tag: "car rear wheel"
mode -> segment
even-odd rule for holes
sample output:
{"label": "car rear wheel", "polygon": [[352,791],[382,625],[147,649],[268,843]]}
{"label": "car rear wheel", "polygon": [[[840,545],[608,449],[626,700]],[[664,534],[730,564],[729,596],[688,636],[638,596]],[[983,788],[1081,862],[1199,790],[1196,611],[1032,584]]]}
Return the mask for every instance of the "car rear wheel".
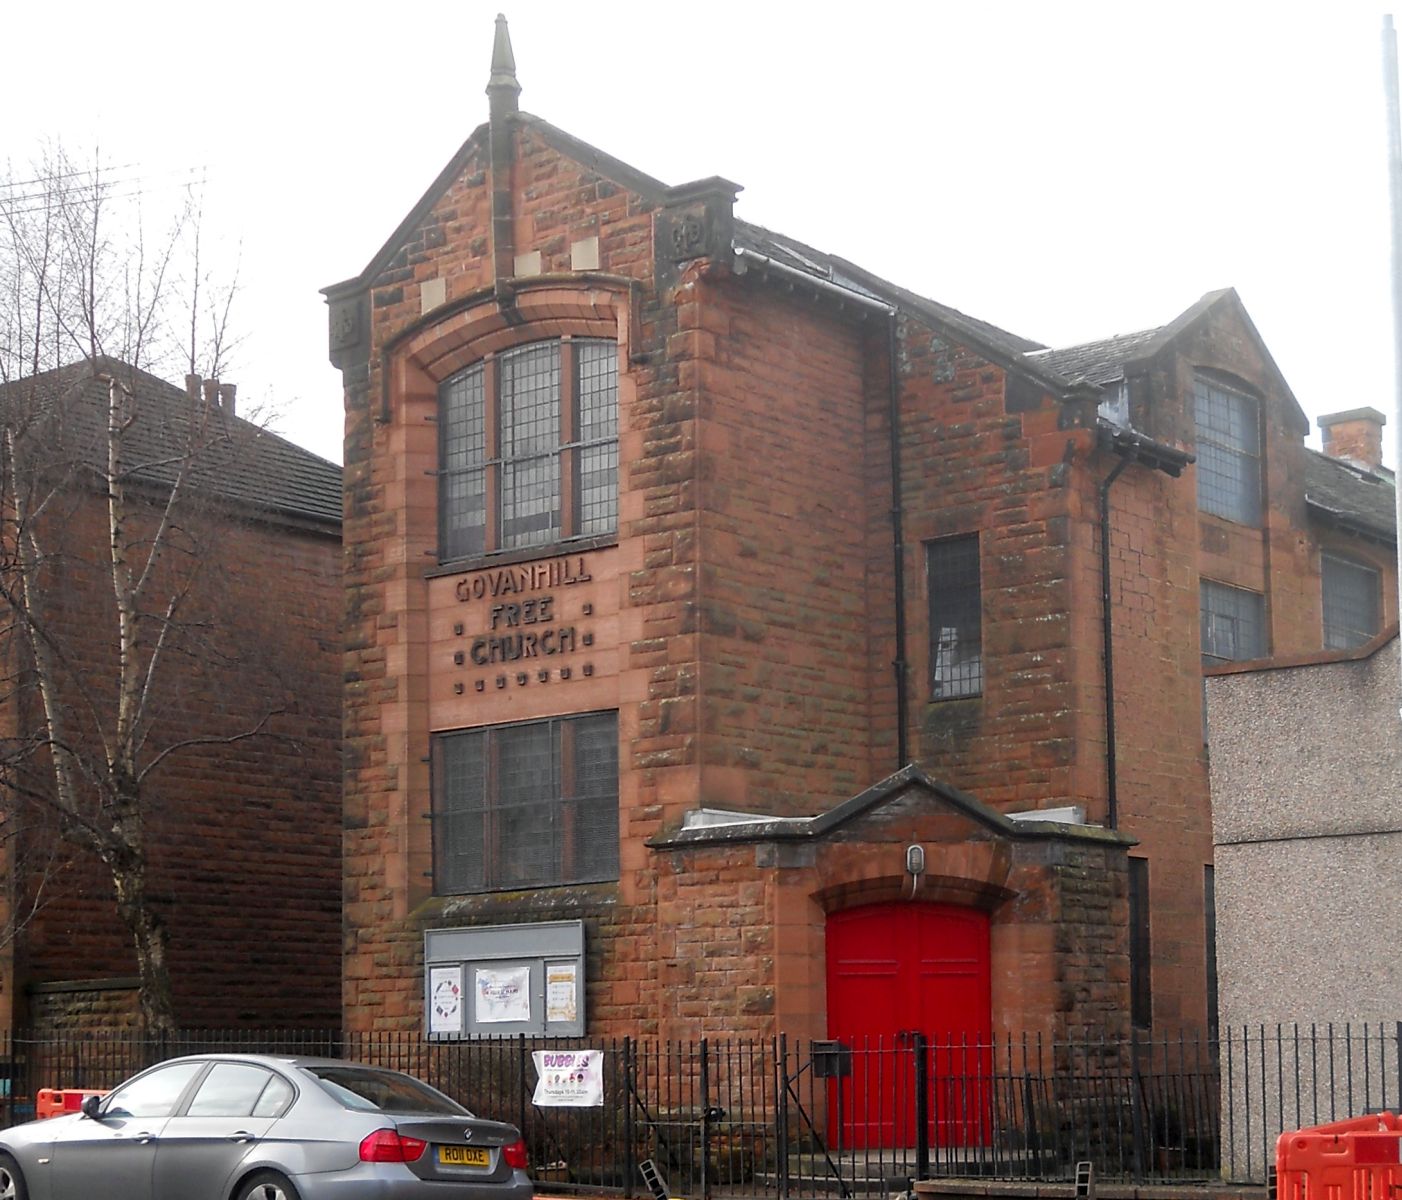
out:
{"label": "car rear wheel", "polygon": [[[300,1200],[299,1194],[289,1180],[275,1172],[260,1172],[247,1179],[237,1194],[237,1200]],[[6,1200],[5,1194],[0,1192],[0,1200]]]}
{"label": "car rear wheel", "polygon": [[0,1200],[26,1200],[28,1193],[23,1177],[14,1159],[7,1155],[0,1155]]}

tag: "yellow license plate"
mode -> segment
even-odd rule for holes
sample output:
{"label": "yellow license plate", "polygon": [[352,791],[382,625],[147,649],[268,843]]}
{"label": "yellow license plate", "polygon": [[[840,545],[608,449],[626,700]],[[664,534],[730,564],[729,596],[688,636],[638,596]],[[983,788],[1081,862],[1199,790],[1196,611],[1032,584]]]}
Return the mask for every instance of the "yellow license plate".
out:
{"label": "yellow license plate", "polygon": [[446,1165],[480,1167],[488,1167],[490,1160],[490,1152],[487,1148],[442,1145],[438,1149],[440,1164]]}

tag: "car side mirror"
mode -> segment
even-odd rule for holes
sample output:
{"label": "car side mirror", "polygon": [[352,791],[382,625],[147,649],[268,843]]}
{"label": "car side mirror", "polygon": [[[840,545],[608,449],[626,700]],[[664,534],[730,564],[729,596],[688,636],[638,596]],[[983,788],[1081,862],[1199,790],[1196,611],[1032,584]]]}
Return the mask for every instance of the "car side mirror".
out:
{"label": "car side mirror", "polygon": [[84,1116],[93,1119],[98,1119],[100,1111],[101,1097],[96,1095],[89,1095],[82,1100],[81,1107],[81,1111]]}

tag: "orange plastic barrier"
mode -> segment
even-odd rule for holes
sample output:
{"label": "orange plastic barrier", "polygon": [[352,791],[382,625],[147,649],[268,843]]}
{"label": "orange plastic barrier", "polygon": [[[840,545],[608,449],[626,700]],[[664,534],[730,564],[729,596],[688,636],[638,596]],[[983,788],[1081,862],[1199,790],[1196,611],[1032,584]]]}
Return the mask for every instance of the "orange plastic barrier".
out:
{"label": "orange plastic barrier", "polygon": [[107,1089],[91,1089],[69,1088],[65,1089],[43,1088],[38,1091],[35,1109],[36,1119],[46,1119],[79,1111],[84,1099],[90,1096],[102,1096],[107,1094]]}
{"label": "orange plastic barrier", "polygon": [[1381,1200],[1402,1195],[1402,1120],[1392,1113],[1381,1113],[1283,1133],[1277,1141],[1276,1200]]}

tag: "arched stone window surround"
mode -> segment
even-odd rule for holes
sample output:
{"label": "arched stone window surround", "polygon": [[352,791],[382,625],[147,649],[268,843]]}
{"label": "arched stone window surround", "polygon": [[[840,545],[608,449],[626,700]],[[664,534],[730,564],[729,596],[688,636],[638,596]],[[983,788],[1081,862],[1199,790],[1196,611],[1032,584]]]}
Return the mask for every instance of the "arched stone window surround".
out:
{"label": "arched stone window surround", "polygon": [[394,395],[403,397],[426,386],[435,393],[439,383],[491,353],[497,353],[524,343],[563,337],[600,337],[618,342],[622,365],[627,362],[632,346],[631,280],[609,280],[583,284],[543,280],[515,291],[511,303],[501,304],[491,291],[467,300],[462,307],[407,330],[392,348]]}
{"label": "arched stone window surround", "polygon": [[483,291],[407,329],[385,347],[381,362],[384,375],[381,422],[391,427],[390,441],[397,452],[391,458],[405,464],[406,476],[402,483],[407,536],[414,542],[437,541],[437,415],[440,383],[487,356],[529,343],[560,338],[602,338],[617,342],[619,357],[618,398],[621,415],[633,395],[633,382],[626,369],[637,340],[634,280],[593,276],[586,282],[545,278],[519,282],[509,303],[502,304],[492,290]]}

